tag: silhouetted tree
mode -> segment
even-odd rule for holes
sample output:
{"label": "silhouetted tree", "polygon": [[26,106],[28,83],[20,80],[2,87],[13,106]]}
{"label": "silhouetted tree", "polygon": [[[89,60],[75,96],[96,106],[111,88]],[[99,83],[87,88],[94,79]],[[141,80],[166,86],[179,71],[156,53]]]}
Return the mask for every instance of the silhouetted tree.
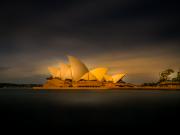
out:
{"label": "silhouetted tree", "polygon": [[166,70],[161,73],[160,74],[160,78],[159,82],[164,82],[169,80],[169,75],[170,75],[175,72],[174,71],[173,69],[168,69]]}

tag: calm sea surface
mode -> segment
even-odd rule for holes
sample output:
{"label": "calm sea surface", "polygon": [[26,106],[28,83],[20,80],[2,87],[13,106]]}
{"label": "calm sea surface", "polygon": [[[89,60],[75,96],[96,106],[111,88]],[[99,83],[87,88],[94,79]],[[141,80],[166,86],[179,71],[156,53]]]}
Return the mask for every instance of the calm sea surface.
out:
{"label": "calm sea surface", "polygon": [[82,127],[82,126],[103,128],[108,127],[115,127],[119,128],[126,127],[134,127],[145,126],[157,128],[160,126],[168,127],[171,126],[177,127],[177,123],[180,123],[180,91],[144,90],[92,90],[65,90],[55,91],[23,89],[0,89],[0,111],[1,123],[3,122],[4,127],[13,127],[15,126],[20,127],[24,126],[25,127],[36,128],[45,127],[58,128],[58,129],[70,127]]}

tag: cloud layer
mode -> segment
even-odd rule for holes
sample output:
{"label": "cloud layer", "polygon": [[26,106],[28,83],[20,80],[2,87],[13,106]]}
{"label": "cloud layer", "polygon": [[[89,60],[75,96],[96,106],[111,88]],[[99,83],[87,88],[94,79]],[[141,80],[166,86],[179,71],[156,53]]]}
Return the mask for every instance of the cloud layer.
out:
{"label": "cloud layer", "polygon": [[141,83],[147,81],[156,81],[158,77],[159,72],[167,68],[173,68],[177,71],[180,66],[179,53],[180,49],[179,45],[180,43],[179,8],[175,2],[171,1],[162,3],[156,0],[149,1],[139,0],[133,1],[135,0],[113,0],[109,1],[103,0],[72,1],[63,0],[61,1],[44,1],[43,3],[39,1],[13,2],[2,2],[0,16],[2,21],[0,23],[0,59],[1,63],[0,68],[0,81],[3,82],[43,82],[45,77],[48,76],[47,66],[56,65],[57,63],[66,61],[65,55],[70,54],[79,57],[91,68],[96,66],[106,66],[110,68],[110,73],[121,72],[127,72],[128,74],[126,80],[130,82]]}

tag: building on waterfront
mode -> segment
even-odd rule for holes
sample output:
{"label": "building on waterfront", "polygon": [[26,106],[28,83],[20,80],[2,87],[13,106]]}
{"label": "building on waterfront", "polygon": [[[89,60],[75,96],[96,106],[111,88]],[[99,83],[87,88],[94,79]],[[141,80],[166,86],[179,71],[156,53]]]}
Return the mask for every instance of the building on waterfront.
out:
{"label": "building on waterfront", "polygon": [[57,88],[64,87],[62,88],[71,87],[106,87],[111,88],[116,87],[120,87],[125,85],[125,82],[122,81],[123,77],[127,74],[121,73],[113,75],[112,76],[107,74],[108,70],[107,68],[96,68],[92,70],[89,70],[85,64],[80,60],[72,56],[68,56],[69,64],[67,64],[61,63],[58,68],[56,67],[49,67],[48,69],[51,75],[51,77],[47,79],[47,82],[42,86],[45,88]]}

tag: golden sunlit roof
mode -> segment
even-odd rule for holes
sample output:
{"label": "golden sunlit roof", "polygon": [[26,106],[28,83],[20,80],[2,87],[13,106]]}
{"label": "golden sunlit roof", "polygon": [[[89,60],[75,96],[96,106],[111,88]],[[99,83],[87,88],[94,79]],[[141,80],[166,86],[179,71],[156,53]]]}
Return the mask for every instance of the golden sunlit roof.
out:
{"label": "golden sunlit roof", "polygon": [[65,63],[60,63],[61,75],[61,79],[64,80],[68,79],[72,79],[72,76],[71,69],[70,65],[64,64]]}
{"label": "golden sunlit roof", "polygon": [[61,73],[60,69],[53,67],[48,67],[48,69],[53,78],[57,78],[55,77],[61,78]]}
{"label": "golden sunlit roof", "polygon": [[115,83],[116,83],[122,79],[125,75],[126,74],[117,74],[112,76],[114,84]]}
{"label": "golden sunlit roof", "polygon": [[104,75],[104,77],[105,81],[110,82],[114,81],[113,80],[112,76],[108,75]]}
{"label": "golden sunlit roof", "polygon": [[90,72],[86,73],[82,78],[81,76],[81,80],[86,80],[93,81],[98,79],[91,73]]}
{"label": "golden sunlit roof", "polygon": [[90,71],[90,73],[91,73],[96,77],[98,81],[103,81],[105,73],[106,74],[108,70],[107,68],[97,68],[95,69]]}
{"label": "golden sunlit roof", "polygon": [[103,82],[103,81],[116,83],[120,81],[125,75],[126,74],[119,73],[121,74],[116,74],[112,76],[108,75],[107,74],[108,69],[106,68],[96,68],[90,71],[88,71],[88,69],[85,64],[78,59],[72,56],[68,56],[69,62],[69,64],[60,63],[60,68],[50,67],[48,67],[48,69],[51,74],[53,78],[58,78],[62,80],[69,80],[69,79],[73,81],[77,81],[81,80],[92,81],[97,80],[95,81]]}
{"label": "golden sunlit roof", "polygon": [[71,66],[72,76],[73,81],[79,81],[84,74],[88,72],[88,69],[83,62],[82,62],[78,59],[72,56],[68,56],[69,61]]}

